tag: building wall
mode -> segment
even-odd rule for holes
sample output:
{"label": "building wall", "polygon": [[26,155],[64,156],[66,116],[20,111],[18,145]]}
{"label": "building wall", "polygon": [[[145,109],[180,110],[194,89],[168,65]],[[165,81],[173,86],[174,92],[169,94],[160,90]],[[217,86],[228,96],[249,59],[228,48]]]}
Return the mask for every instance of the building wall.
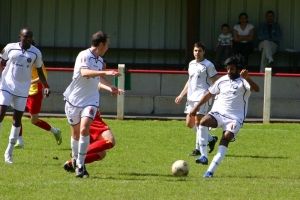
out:
{"label": "building wall", "polygon": [[[42,51],[46,63],[65,63],[72,64],[79,51],[89,46],[89,38],[92,33],[101,29],[110,35],[111,50],[105,55],[107,62],[112,64],[123,63],[146,67],[150,65],[167,66],[184,66],[188,63],[186,59],[191,51],[185,52],[187,36],[187,3],[196,0],[75,0],[0,0],[0,46],[18,40],[18,33],[20,28],[27,25],[31,27],[34,32],[35,39]],[[263,21],[265,11],[271,9],[275,11],[283,32],[283,40],[280,47],[281,51],[290,48],[300,50],[300,27],[297,23],[300,19],[300,1],[296,0],[199,0],[200,34],[198,38],[205,43],[209,50],[214,50],[217,37],[220,31],[220,25],[226,22],[233,26],[238,20],[238,13],[246,11],[249,15],[249,20],[257,27],[259,22]],[[276,59],[279,66],[288,66],[295,65],[299,67],[297,56],[279,54]],[[256,53],[250,59],[250,65],[259,65],[260,54]],[[214,54],[207,54],[208,58],[213,59]]]}
{"label": "building wall", "polygon": [[[82,49],[90,45],[90,35],[98,30],[102,30],[109,34],[111,51],[106,56],[108,62],[115,63],[159,63],[163,64],[182,63],[183,59],[182,49],[185,47],[185,6],[185,0],[81,0],[0,0],[0,15],[1,19],[6,19],[0,21],[0,43],[2,46],[9,42],[17,41],[20,28],[27,25],[33,30],[35,39],[37,43],[43,51],[44,60],[54,62],[73,62],[77,53]],[[73,51],[61,47],[77,48]]]}

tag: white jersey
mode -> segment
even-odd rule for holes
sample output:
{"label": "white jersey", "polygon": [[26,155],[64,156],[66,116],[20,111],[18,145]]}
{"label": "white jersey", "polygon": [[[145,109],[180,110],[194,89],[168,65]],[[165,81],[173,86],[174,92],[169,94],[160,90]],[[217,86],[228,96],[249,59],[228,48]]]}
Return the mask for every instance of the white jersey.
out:
{"label": "white jersey", "polygon": [[2,73],[2,77],[0,81],[0,90],[6,91],[13,95],[21,97],[28,97],[29,88],[31,83],[31,78],[33,63],[36,68],[39,68],[43,65],[41,52],[35,47],[31,45],[29,49],[25,50],[20,47],[20,43],[11,43],[6,45],[0,55],[1,59],[6,60],[6,65]]}
{"label": "white jersey", "polygon": [[71,84],[67,88],[63,94],[65,100],[71,104],[72,106],[79,107],[94,106],[99,107],[99,101],[100,95],[98,91],[98,85],[100,81],[100,77],[98,76],[93,78],[89,78],[81,76],[80,70],[83,68],[100,71],[103,67],[103,59],[100,57],[96,57],[89,49],[80,52],[77,57],[75,63],[73,75]]}
{"label": "white jersey", "polygon": [[188,85],[187,98],[188,101],[199,101],[201,97],[209,87],[211,85],[211,81],[209,79],[217,74],[217,70],[216,72],[214,65],[211,62],[206,59],[202,60],[204,61],[198,62],[194,60],[189,63],[188,73],[189,73]]}
{"label": "white jersey", "polygon": [[244,79],[240,77],[234,80],[231,80],[228,75],[220,77],[209,89],[209,93],[217,95],[211,110],[212,114],[214,112],[220,113],[224,117],[236,120],[242,124],[247,114],[248,100],[250,95],[250,86],[248,82]]}
{"label": "white jersey", "polygon": [[[234,25],[233,29],[236,31],[237,31],[238,34],[242,36],[246,36],[250,34],[251,30],[255,29],[254,28],[254,27],[253,25],[248,23],[244,29],[241,28],[240,24],[238,24]],[[241,41],[242,43],[246,43],[248,41]]]}

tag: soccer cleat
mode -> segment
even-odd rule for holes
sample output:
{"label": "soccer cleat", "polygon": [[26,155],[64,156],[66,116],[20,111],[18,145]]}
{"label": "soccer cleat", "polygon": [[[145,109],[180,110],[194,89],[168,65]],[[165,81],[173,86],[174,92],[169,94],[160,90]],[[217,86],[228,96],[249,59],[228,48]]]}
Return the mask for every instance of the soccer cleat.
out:
{"label": "soccer cleat", "polygon": [[19,136],[16,141],[16,144],[14,146],[15,148],[20,149],[24,148],[24,144],[23,137],[21,136]]}
{"label": "soccer cleat", "polygon": [[214,149],[215,145],[218,140],[218,137],[216,136],[212,136],[213,140],[208,143],[209,149],[210,147],[209,153],[211,153]]}
{"label": "soccer cleat", "polygon": [[213,176],[213,172],[207,171],[206,171],[203,176],[205,178],[212,178]]}
{"label": "soccer cleat", "polygon": [[5,163],[9,164],[13,164],[12,155],[10,155],[6,153],[4,155],[5,159]]}
{"label": "soccer cleat", "polygon": [[76,160],[75,159],[71,159],[71,160],[66,161],[63,167],[65,171],[70,172],[75,172],[76,162]]}
{"label": "soccer cleat", "polygon": [[57,128],[52,128],[54,129],[53,134],[56,140],[58,145],[60,145],[62,142],[61,130]]}
{"label": "soccer cleat", "polygon": [[86,169],[85,165],[84,165],[80,168],[77,166],[75,170],[75,176],[78,178],[88,178],[89,176],[89,174]]}
{"label": "soccer cleat", "polygon": [[199,158],[194,161],[199,164],[206,165],[208,164],[208,159],[204,156],[200,156]]}
{"label": "soccer cleat", "polygon": [[14,146],[16,149],[23,149],[24,147],[24,143],[17,142]]}
{"label": "soccer cleat", "polygon": [[193,156],[200,156],[201,154],[199,150],[198,149],[194,149],[191,154],[188,155]]}

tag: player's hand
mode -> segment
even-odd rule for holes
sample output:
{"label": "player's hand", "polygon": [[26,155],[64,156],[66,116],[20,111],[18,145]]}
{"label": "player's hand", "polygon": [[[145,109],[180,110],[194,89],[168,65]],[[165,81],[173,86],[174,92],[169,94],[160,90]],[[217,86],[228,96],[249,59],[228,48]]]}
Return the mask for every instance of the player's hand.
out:
{"label": "player's hand", "polygon": [[247,79],[249,77],[248,70],[244,69],[240,72],[241,77],[245,79]]}
{"label": "player's hand", "polygon": [[178,95],[175,99],[175,103],[177,104],[180,104],[182,100],[183,97],[179,95],[179,97]]}
{"label": "player's hand", "polygon": [[113,96],[115,96],[120,95],[125,93],[125,91],[121,89],[115,87],[111,87],[111,92]]}
{"label": "player's hand", "polygon": [[45,98],[49,97],[50,93],[51,93],[49,87],[43,89],[43,94]]}
{"label": "player's hand", "polygon": [[120,76],[120,73],[118,71],[112,70],[107,70],[106,73],[106,75],[115,76]]}

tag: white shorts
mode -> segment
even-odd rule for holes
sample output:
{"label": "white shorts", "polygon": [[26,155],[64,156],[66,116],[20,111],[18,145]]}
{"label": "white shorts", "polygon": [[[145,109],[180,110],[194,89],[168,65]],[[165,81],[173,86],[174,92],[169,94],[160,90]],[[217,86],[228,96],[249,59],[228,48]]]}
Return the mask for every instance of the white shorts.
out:
{"label": "white shorts", "polygon": [[24,112],[27,100],[27,98],[26,97],[22,97],[16,96],[6,91],[0,90],[0,105],[10,106],[15,110]]}
{"label": "white shorts", "polygon": [[75,125],[79,123],[80,123],[82,117],[88,117],[92,119],[92,121],[95,117],[96,113],[98,109],[96,106],[95,106],[77,107],[73,106],[67,102],[65,104],[65,111],[68,122],[71,125]]}
{"label": "white shorts", "polygon": [[225,117],[219,113],[217,112],[209,112],[209,115],[213,116],[217,121],[218,127],[220,127],[224,130],[222,131],[229,131],[233,133],[234,135],[234,137],[236,137],[239,131],[243,124],[242,124],[236,120]]}
{"label": "white shorts", "polygon": [[[186,104],[184,112],[185,114],[189,114],[194,107],[195,107],[198,102],[199,101],[187,101]],[[206,102],[206,103],[202,105],[199,109],[196,114],[199,115],[199,114],[203,115],[207,114],[207,113],[209,109],[209,107],[210,107],[208,102]]]}

